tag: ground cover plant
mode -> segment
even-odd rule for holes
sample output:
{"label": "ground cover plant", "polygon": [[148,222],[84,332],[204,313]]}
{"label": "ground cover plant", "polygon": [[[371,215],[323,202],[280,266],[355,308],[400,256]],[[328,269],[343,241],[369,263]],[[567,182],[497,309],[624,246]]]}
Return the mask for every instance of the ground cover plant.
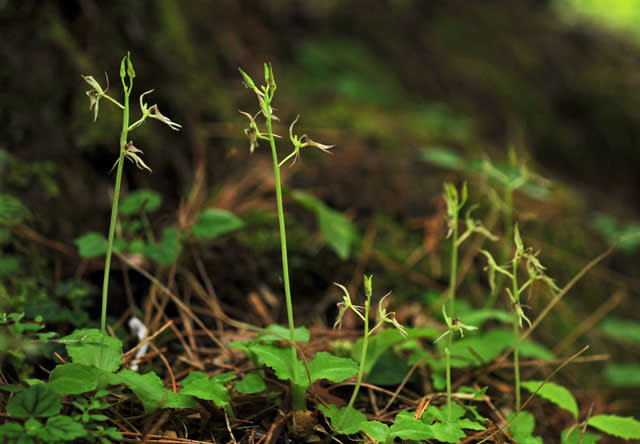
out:
{"label": "ground cover plant", "polygon": [[[329,154],[334,147],[294,133],[299,116],[287,127],[292,151],[283,157],[278,154],[274,100],[277,84],[271,64],[264,63],[264,85],[258,86],[251,76],[240,69],[245,86],[256,95],[260,109],[254,114],[240,111],[249,120],[246,132],[252,153],[265,141],[271,152],[286,325],[253,325],[226,312],[199,256],[209,242],[250,228],[238,215],[197,202],[198,185],[177,212],[174,222],[157,227],[150,217],[162,204],[162,196],[149,189],[130,190],[120,202],[124,163],[127,158],[140,169],[150,170],[128,135],[148,118],[157,119],[176,131],[181,127],[144,101],[148,91],[139,96],[141,117],[131,124],[129,100],[136,74],[129,54],[122,59],[120,72],[124,101],[118,102],[91,75],[83,78],[92,87],[87,93],[96,120],[102,98],[112,103],[123,113],[108,236],[93,232],[78,235],[75,246],[85,261],[104,259],[99,329],[75,324],[69,332],[48,332],[46,317],[26,319],[22,312],[0,313],[4,423],[0,425],[0,439],[10,443],[107,442],[333,442],[496,442],[543,443],[539,431],[547,428],[553,416],[564,415],[560,430],[545,431],[545,439],[571,444],[640,439],[640,422],[634,418],[593,412],[591,406],[581,404],[571,390],[554,380],[567,367],[585,359],[586,347],[568,356],[558,356],[529,336],[583,275],[612,250],[594,259],[563,287],[553,281],[533,249],[525,246],[520,226],[513,221],[512,194],[527,182],[526,168],[512,159],[509,177],[492,164],[483,164],[487,177],[502,186],[503,198],[487,202],[503,214],[502,237],[491,232],[471,213],[482,209],[470,204],[468,186],[445,183],[444,190],[449,249],[448,287],[425,308],[443,316],[413,327],[401,321],[390,290],[379,298],[372,274],[363,273],[363,297],[357,296],[360,284],[326,283],[337,288],[335,330],[298,327],[294,319],[296,275],[290,275],[285,203],[285,196],[316,219],[327,246],[340,258],[347,259],[355,250],[366,251],[367,239],[360,236],[354,223],[310,194],[285,189],[280,171],[296,162],[308,146]],[[468,239],[466,254],[486,261],[486,300],[476,308],[457,290],[467,276],[461,272],[459,250]],[[137,301],[129,287],[127,309],[113,312],[121,319],[107,317],[112,254],[119,258],[124,283],[130,287],[131,274],[147,282],[144,299]],[[2,235],[7,239],[26,212],[16,197],[1,195]],[[24,372],[24,364],[38,352],[55,357],[41,372]],[[524,303],[543,291],[550,295],[547,304],[537,314]],[[250,299],[264,320],[272,320],[260,296]],[[276,295],[263,296],[275,306],[283,306]],[[609,323],[610,332],[622,327]],[[127,337],[125,319],[132,333]],[[521,379],[526,364],[527,379]]]}

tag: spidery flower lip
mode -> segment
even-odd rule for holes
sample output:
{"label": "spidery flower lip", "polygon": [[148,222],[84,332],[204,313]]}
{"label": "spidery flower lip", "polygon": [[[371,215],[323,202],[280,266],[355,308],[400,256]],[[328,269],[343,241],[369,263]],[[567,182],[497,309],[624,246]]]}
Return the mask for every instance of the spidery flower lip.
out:
{"label": "spidery flower lip", "polygon": [[182,127],[179,123],[174,122],[166,116],[161,113],[157,105],[154,105],[149,108],[149,117],[159,120],[169,126],[173,130],[178,131]]}

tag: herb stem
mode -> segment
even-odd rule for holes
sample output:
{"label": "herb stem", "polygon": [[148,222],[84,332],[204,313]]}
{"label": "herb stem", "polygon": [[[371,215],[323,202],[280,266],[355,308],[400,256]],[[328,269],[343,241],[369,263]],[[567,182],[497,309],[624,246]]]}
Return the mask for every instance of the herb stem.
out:
{"label": "herb stem", "polygon": [[129,123],[129,99],[131,88],[124,87],[124,106],[120,105],[117,101],[115,103],[123,108],[123,118],[122,129],[120,137],[120,149],[118,161],[112,206],[110,224],[107,245],[103,282],[101,316],[101,331],[104,336],[106,329],[106,320],[108,297],[108,291],[110,268],[116,224],[117,224],[118,204],[121,185],[123,168],[125,157]]}
{"label": "herb stem", "polygon": [[265,114],[269,141],[272,153],[276,194],[277,207],[281,246],[283,277],[285,296],[290,337],[293,381],[292,388],[294,409],[298,411],[305,409],[305,397],[304,388],[297,385],[298,377],[297,352],[295,343],[295,332],[289,274],[286,234],[279,164],[277,152],[272,127],[272,117],[270,103],[270,98],[265,93]]}

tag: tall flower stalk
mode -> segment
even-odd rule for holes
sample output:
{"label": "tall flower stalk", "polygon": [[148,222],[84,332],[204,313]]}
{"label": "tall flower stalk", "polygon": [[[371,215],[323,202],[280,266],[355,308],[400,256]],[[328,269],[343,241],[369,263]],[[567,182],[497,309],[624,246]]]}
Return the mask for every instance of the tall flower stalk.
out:
{"label": "tall flower stalk", "polygon": [[103,279],[101,314],[101,331],[104,335],[106,331],[106,319],[108,300],[108,291],[111,260],[117,220],[123,168],[125,158],[130,160],[140,169],[152,170],[145,163],[140,156],[144,152],[134,146],[132,142],[128,140],[129,133],[140,125],[148,118],[159,120],[166,124],[173,130],[179,130],[181,126],[160,113],[157,105],[148,106],[143,100],[145,95],[153,91],[151,90],[144,93],[139,97],[140,106],[142,115],[136,122],[130,125],[130,97],[132,90],[135,73],[129,53],[121,60],[120,71],[120,76],[123,89],[123,104],[109,96],[93,76],[83,76],[83,79],[92,87],[86,93],[90,101],[90,107],[94,112],[94,121],[98,118],[100,100],[104,98],[112,103],[122,110],[122,128],[119,141],[119,155],[112,169],[116,167],[116,175],[108,236]]}
{"label": "tall flower stalk", "polygon": [[[366,362],[369,337],[380,327],[384,324],[388,323],[395,327],[402,336],[406,338],[407,334],[406,330],[397,320],[394,312],[387,312],[383,305],[384,299],[391,294],[387,293],[380,301],[378,307],[378,321],[374,327],[370,330],[369,316],[372,297],[372,275],[368,276],[364,275],[364,284],[365,294],[364,307],[358,306],[353,304],[347,288],[340,284],[334,283],[337,286],[344,292],[343,299],[338,305],[339,313],[333,328],[341,327],[342,319],[345,313],[349,310],[353,311],[363,322],[364,327],[362,348],[360,355],[360,360],[356,383],[350,399],[345,411],[348,412],[353,407],[362,383],[366,366]],[[340,431],[347,413],[340,417],[339,424],[334,425],[336,429]]]}
{"label": "tall flower stalk", "polygon": [[[525,248],[516,224],[513,231],[515,250],[514,255],[511,261],[511,270],[504,266],[498,265],[489,252],[482,250],[488,261],[487,269],[489,274],[489,281],[493,292],[496,285],[496,275],[500,275],[511,281],[511,288],[506,289],[513,311],[513,334],[514,348],[513,352],[514,374],[515,408],[519,410],[521,403],[521,391],[519,361],[520,342],[521,330],[526,323],[531,327],[531,322],[525,314],[521,300],[523,293],[527,288],[531,291],[533,283],[538,280],[545,282],[552,291],[560,291],[555,283],[545,273],[546,269],[539,261],[535,252],[529,248]],[[518,270],[521,263],[525,264],[528,277],[524,282],[520,282],[518,276]]]}
{"label": "tall flower stalk", "polygon": [[460,235],[458,229],[460,212],[467,200],[468,195],[466,182],[459,193],[457,188],[452,184],[446,183],[444,197],[447,208],[448,238],[451,238],[451,255],[449,289],[449,307],[448,314],[444,304],[442,308],[443,316],[447,326],[447,331],[434,342],[438,342],[448,334],[448,340],[445,349],[445,362],[447,393],[448,419],[451,420],[451,355],[450,350],[455,332],[459,332],[462,338],[464,330],[475,330],[476,327],[465,325],[455,317],[455,301],[457,281],[458,257],[458,251],[461,244],[473,233],[479,233],[492,240],[497,240],[482,224],[471,217],[474,205],[468,209],[465,216],[466,230]]}
{"label": "tall flower stalk", "polygon": [[[287,245],[285,221],[280,173],[280,169],[288,160],[293,159],[292,164],[299,157],[301,148],[312,146],[326,152],[331,149],[334,145],[324,145],[312,140],[305,135],[300,137],[293,134],[293,128],[298,118],[289,127],[290,139],[295,149],[281,162],[278,157],[275,140],[277,136],[273,131],[273,120],[279,120],[273,113],[272,102],[277,88],[271,65],[265,62],[264,67],[265,84],[258,88],[250,76],[241,69],[239,70],[247,87],[253,90],[257,97],[261,109],[254,115],[240,111],[249,121],[249,127],[244,131],[250,141],[250,150],[251,154],[259,145],[259,139],[268,141],[271,151],[273,163],[281,247],[283,280],[290,338],[292,374],[293,375],[292,392],[294,410],[305,410],[305,386],[297,383],[302,375],[298,375],[297,355],[295,337],[295,329],[288,263]],[[264,117],[266,125],[266,132],[261,132],[256,121],[260,114]]]}

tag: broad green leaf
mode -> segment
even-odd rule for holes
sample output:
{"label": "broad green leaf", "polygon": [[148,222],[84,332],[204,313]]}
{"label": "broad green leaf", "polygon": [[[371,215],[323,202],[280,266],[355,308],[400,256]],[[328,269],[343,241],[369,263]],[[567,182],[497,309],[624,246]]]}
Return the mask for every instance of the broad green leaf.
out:
{"label": "broad green leaf", "polygon": [[[254,344],[249,346],[249,350],[255,354],[259,362],[273,369],[277,377],[282,380],[289,380],[293,381],[292,354],[290,347],[284,348],[269,344]],[[297,369],[298,381],[294,381],[299,385],[304,386],[308,386],[308,380],[305,367],[301,361],[297,359]]]}
{"label": "broad green leaf", "polygon": [[319,227],[327,242],[340,259],[345,260],[349,258],[352,244],[356,236],[356,229],[353,223],[342,214],[332,209],[327,208],[316,213],[318,220]]}
{"label": "broad green leaf", "polygon": [[208,377],[206,373],[198,371],[191,371],[181,382],[180,384],[184,387],[185,387],[198,380],[203,379],[208,379]]}
{"label": "broad green leaf", "polygon": [[59,365],[50,373],[49,380],[49,385],[58,393],[62,395],[77,394],[85,393],[96,389],[98,385],[99,373],[99,369],[81,364],[75,363]]}
{"label": "broad green leaf", "polygon": [[182,246],[181,242],[178,238],[178,230],[174,227],[168,227],[164,229],[162,238],[159,243],[145,245],[142,251],[143,254],[150,259],[164,265],[171,265],[182,250]]}
{"label": "broad green leaf", "polygon": [[[381,355],[388,349],[394,345],[404,340],[401,334],[396,329],[387,329],[389,330],[384,330],[369,339],[366,360],[364,370],[365,374],[369,373]],[[360,338],[352,349],[351,356],[356,362],[360,362],[363,342]]]}
{"label": "broad green leaf", "polygon": [[[510,348],[513,344],[513,332],[510,330],[497,328],[484,333],[465,333],[465,337],[460,340],[456,340],[451,347],[451,363],[453,367],[463,367],[471,365],[481,365],[494,359],[505,349]],[[520,346],[520,356],[549,360],[554,359],[553,355],[546,347],[528,340],[525,340]],[[439,348],[445,346],[438,343]]]}
{"label": "broad green leaf", "polygon": [[[509,429],[516,442],[524,444],[543,444],[542,439],[536,436],[533,436],[533,432],[535,428],[535,418],[530,412],[524,411],[520,411],[518,415],[512,420],[509,426]],[[508,419],[511,419],[513,415],[510,415]]]}
{"label": "broad green leaf", "polygon": [[141,400],[145,412],[149,413],[159,408],[190,408],[195,407],[199,404],[191,397],[181,393],[175,393],[165,388],[160,378],[153,371],[145,374],[140,374],[131,370],[125,369],[115,374],[111,374],[107,375],[111,384],[125,384]]}
{"label": "broad green leaf", "polygon": [[78,329],[71,334],[61,339],[65,344],[68,353],[71,358],[73,363],[96,367],[109,372],[114,372],[120,367],[122,351],[122,344],[120,340],[108,335],[103,335],[98,329]]}
{"label": "broad green leaf", "polygon": [[615,363],[610,363],[605,366],[604,371],[604,377],[611,386],[616,387],[640,388],[640,364],[632,363],[621,364]]}
{"label": "broad green leaf", "polygon": [[611,338],[624,342],[634,343],[632,344],[640,345],[640,322],[625,319],[610,317],[602,321],[599,325],[601,332]]}
{"label": "broad green leaf", "polygon": [[520,356],[527,358],[531,358],[538,359],[544,361],[551,361],[555,359],[555,357],[551,351],[545,346],[539,343],[527,339],[520,344]]}
{"label": "broad green leaf", "polygon": [[95,232],[89,232],[77,238],[74,241],[80,255],[85,258],[93,258],[105,255],[107,251],[107,243],[103,236]]}
{"label": "broad green leaf", "polygon": [[149,189],[141,189],[130,193],[121,201],[119,208],[119,212],[124,215],[133,215],[139,213],[150,213],[158,209],[162,202],[162,196],[158,193]]}
{"label": "broad green leaf", "polygon": [[50,417],[56,415],[61,411],[62,405],[61,396],[57,393],[47,384],[38,384],[18,393],[14,396],[10,398],[7,404],[7,413],[12,416],[20,418],[27,418]]}
{"label": "broad green leaf", "polygon": [[194,236],[205,239],[211,239],[241,228],[244,226],[244,222],[232,213],[226,210],[210,208],[204,210],[198,215],[196,223],[191,228],[191,232]]}
{"label": "broad green leaf", "polygon": [[578,415],[578,406],[576,400],[569,390],[564,387],[552,382],[548,382],[534,380],[521,382],[521,386],[533,393],[544,383],[544,384],[537,393],[537,395],[550,401],[560,407],[567,410],[577,419]]}
{"label": "broad green leaf", "polygon": [[435,437],[432,425],[427,425],[422,421],[414,418],[409,412],[401,411],[396,417],[389,431],[392,438],[397,437],[404,440],[409,440],[420,441],[432,439]]}
{"label": "broad green leaf", "polygon": [[184,388],[180,392],[181,395],[190,395],[202,399],[211,401],[216,405],[221,407],[229,405],[230,400],[229,393],[223,382],[205,377],[206,378],[197,378],[191,381],[183,382],[182,384]]}
{"label": "broad green leaf", "polygon": [[31,438],[25,435],[25,431],[23,427],[19,424],[15,423],[6,423],[1,425],[0,426],[0,439],[3,443],[16,444],[30,444],[35,442]]}
{"label": "broad green leaf", "polygon": [[240,393],[245,394],[251,394],[258,393],[264,391],[267,387],[263,379],[257,374],[251,373],[246,375],[243,379],[239,381],[234,384],[235,389]]}
{"label": "broad green leaf", "polygon": [[330,208],[320,200],[310,194],[298,191],[292,193],[292,197],[306,209],[315,213],[320,229],[327,242],[337,255],[343,260],[347,259],[350,255],[352,243],[357,239],[358,235],[355,225],[347,218],[342,214]]}
{"label": "broad green leaf", "polygon": [[388,425],[376,420],[372,421],[367,421],[360,424],[360,431],[364,432],[370,436],[374,441],[381,443],[385,443],[389,437],[390,429]]}
{"label": "broad green leaf", "polygon": [[356,375],[358,371],[358,365],[352,359],[339,357],[330,354],[326,352],[318,352],[309,363],[309,369],[311,376],[312,382],[321,379],[325,379],[334,382],[342,382]]}
{"label": "broad green leaf", "polygon": [[[267,343],[272,343],[276,341],[286,341],[290,339],[290,333],[288,327],[281,326],[276,324],[272,324],[267,327],[257,336],[256,340]],[[305,327],[298,327],[294,329],[294,335],[296,342],[302,342],[307,343],[310,339],[310,331]]]}
{"label": "broad green leaf", "polygon": [[455,421],[455,424],[462,429],[474,430],[478,431],[479,430],[485,430],[486,428],[485,426],[478,422],[466,418],[462,418]]}
{"label": "broad green leaf", "polygon": [[42,439],[46,436],[46,432],[42,423],[38,420],[34,418],[30,418],[25,421],[24,426],[27,435],[36,438]]}
{"label": "broad green leaf", "polygon": [[481,328],[484,323],[489,320],[495,320],[504,323],[513,323],[513,314],[504,310],[494,309],[475,309],[463,314],[461,313],[458,315],[464,320],[465,324],[472,325]]}
{"label": "broad green leaf", "polygon": [[338,408],[333,405],[328,406],[320,405],[318,407],[326,417],[330,419],[332,427],[345,434],[354,434],[358,432],[363,424],[367,422],[366,416],[356,409],[344,407],[342,408]]}
{"label": "broad green leaf", "polygon": [[366,376],[366,382],[376,385],[396,385],[402,382],[411,368],[407,363],[391,350],[388,349],[380,355],[371,370]]}
{"label": "broad green leaf", "polygon": [[608,434],[628,440],[633,439],[640,439],[640,421],[639,421],[632,417],[623,417],[615,415],[597,415],[589,419],[588,425]]}
{"label": "broad green leaf", "polygon": [[[561,440],[562,444],[578,444],[582,433],[581,429],[578,427],[573,427],[575,428],[566,429],[562,432],[561,436]],[[595,434],[585,430],[584,436],[583,434],[581,444],[595,444],[602,438],[601,435]]]}
{"label": "broad green leaf", "polygon": [[82,437],[88,437],[90,433],[86,430],[84,425],[69,417],[59,415],[49,418],[47,421],[44,428],[45,435],[40,437],[46,441],[44,442],[72,441]]}
{"label": "broad green leaf", "polygon": [[463,430],[455,423],[443,422],[439,422],[431,426],[435,439],[443,442],[452,443],[458,443],[462,438],[466,436]]}

